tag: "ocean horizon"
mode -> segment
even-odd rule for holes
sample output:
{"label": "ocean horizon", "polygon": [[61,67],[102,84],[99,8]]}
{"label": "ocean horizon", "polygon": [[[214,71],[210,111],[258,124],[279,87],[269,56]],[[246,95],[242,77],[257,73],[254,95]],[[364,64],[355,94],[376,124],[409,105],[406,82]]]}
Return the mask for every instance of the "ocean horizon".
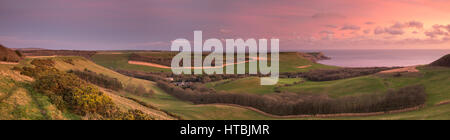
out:
{"label": "ocean horizon", "polygon": [[332,59],[318,61],[318,63],[329,65],[339,66],[344,67],[385,67],[402,66],[406,66],[421,65],[428,64],[438,59],[447,54],[450,54],[450,49],[441,49],[443,50],[431,49],[427,50],[423,49],[411,49],[407,50],[304,50],[301,52],[323,52],[325,56],[329,57]]}

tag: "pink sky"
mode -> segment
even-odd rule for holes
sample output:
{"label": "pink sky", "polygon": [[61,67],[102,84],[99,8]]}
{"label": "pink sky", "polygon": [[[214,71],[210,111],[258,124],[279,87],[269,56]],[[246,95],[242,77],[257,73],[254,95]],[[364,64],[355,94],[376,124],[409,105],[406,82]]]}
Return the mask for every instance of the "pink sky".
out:
{"label": "pink sky", "polygon": [[0,5],[0,31],[0,42],[10,47],[33,47],[59,49],[168,49],[172,40],[179,38],[193,38],[193,30],[202,30],[205,38],[235,39],[240,38],[279,38],[281,50],[347,49],[450,49],[450,1],[445,0],[307,0],[241,0],[237,1],[223,0],[132,0],[128,1],[116,0],[20,0],[1,0]]}

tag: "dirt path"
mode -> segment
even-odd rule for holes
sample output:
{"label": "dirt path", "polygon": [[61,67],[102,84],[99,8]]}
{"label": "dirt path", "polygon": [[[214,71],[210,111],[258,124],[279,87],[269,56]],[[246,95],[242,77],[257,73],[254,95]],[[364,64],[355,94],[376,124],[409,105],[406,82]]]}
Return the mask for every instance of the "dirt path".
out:
{"label": "dirt path", "polygon": [[448,104],[450,104],[450,100],[444,100],[446,101],[442,101],[440,102],[435,104],[435,106],[443,105]]}
{"label": "dirt path", "polygon": [[302,69],[311,67],[313,65],[306,65],[302,66],[298,66],[297,68]]}
{"label": "dirt path", "polygon": [[57,55],[54,55],[50,56],[24,56],[27,58],[50,58],[57,57]]}
{"label": "dirt path", "polygon": [[0,61],[0,64],[12,65],[16,65],[20,63],[16,62],[12,62]]}
{"label": "dirt path", "polygon": [[418,66],[410,66],[402,68],[401,68],[389,70],[378,72],[383,74],[390,73],[394,73],[409,72],[419,72],[419,71],[416,67]]}

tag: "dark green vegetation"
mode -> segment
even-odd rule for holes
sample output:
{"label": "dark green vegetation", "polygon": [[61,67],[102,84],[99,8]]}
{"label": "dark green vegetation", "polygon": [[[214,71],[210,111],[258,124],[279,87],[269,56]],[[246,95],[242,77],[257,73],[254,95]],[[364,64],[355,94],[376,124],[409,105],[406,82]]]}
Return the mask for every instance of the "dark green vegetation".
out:
{"label": "dark green vegetation", "polygon": [[391,90],[383,94],[369,94],[356,96],[352,96],[333,99],[326,95],[310,94],[303,94],[283,93],[261,96],[253,94],[235,93],[219,93],[209,90],[205,91],[194,89],[183,89],[162,81],[158,81],[158,86],[160,87],[168,93],[180,99],[190,101],[197,104],[211,104],[216,103],[233,104],[252,107],[271,114],[282,115],[304,115],[327,114],[350,113],[360,113],[383,112],[408,108],[415,107],[424,104],[426,100],[426,95],[423,86],[411,86],[402,88],[396,91]]}
{"label": "dark green vegetation", "polygon": [[84,69],[84,71],[76,70],[70,70],[69,73],[72,73],[76,75],[80,78],[93,84],[97,85],[101,87],[118,91],[123,89],[123,85],[122,84],[118,79],[107,76],[102,74],[98,74],[95,72],[91,71],[87,69]]}
{"label": "dark green vegetation", "polygon": [[37,49],[32,49],[28,50],[20,50],[20,52],[26,56],[81,56],[89,59],[91,57],[97,53],[98,52],[92,51],[87,51],[69,50],[55,50]]}
{"label": "dark green vegetation", "polygon": [[18,51],[14,51],[8,48],[7,48],[0,44],[0,61],[15,62],[19,62],[22,58],[22,54]]}
{"label": "dark green vegetation", "polygon": [[151,120],[151,117],[139,110],[130,110],[127,112],[122,112],[113,102],[111,98],[105,95],[96,87],[82,80],[73,74],[60,71],[54,67],[55,62],[49,59],[36,59],[31,62],[34,67],[24,67],[20,73],[37,79],[32,83],[35,90],[49,97],[51,102],[60,110],[70,112],[82,116],[88,117],[88,119],[111,119],[116,120],[120,119],[127,120]]}
{"label": "dark green vegetation", "polygon": [[[372,68],[349,68],[329,69],[322,69],[312,70],[308,72],[304,72],[300,74],[302,78],[303,77],[311,81],[330,81],[344,79],[362,76],[374,74],[383,71],[393,69],[395,68],[381,67],[374,67]],[[289,76],[290,75],[286,76],[289,77]]]}

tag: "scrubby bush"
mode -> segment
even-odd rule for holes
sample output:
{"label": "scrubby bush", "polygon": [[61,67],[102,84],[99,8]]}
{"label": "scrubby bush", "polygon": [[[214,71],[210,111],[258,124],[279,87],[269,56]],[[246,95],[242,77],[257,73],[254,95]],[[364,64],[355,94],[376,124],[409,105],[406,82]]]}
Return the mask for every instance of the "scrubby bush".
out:
{"label": "scrubby bush", "polygon": [[151,90],[147,90],[143,85],[136,86],[132,84],[128,84],[125,88],[125,90],[126,92],[134,94],[139,96],[148,97],[152,97],[155,93],[154,91],[150,89]]}
{"label": "scrubby bush", "polygon": [[55,63],[53,60],[49,59],[35,59],[30,63],[33,65],[39,67],[54,67]]}
{"label": "scrubby bush", "polygon": [[81,56],[86,58],[89,59],[98,52],[94,51],[86,51],[68,50],[24,50],[20,52],[23,53],[21,54],[28,56],[55,56],[53,55],[62,56]]}
{"label": "scrubby bush", "polygon": [[69,58],[62,60],[66,63],[73,65],[75,65],[74,62],[74,60],[70,58]]}
{"label": "scrubby bush", "polygon": [[95,72],[85,69],[84,71],[74,70],[69,71],[69,73],[72,73],[76,75],[80,78],[94,84],[99,86],[102,87],[118,91],[123,89],[123,85],[122,84],[117,78],[113,78],[102,74],[98,74]]}
{"label": "scrubby bush", "polygon": [[19,57],[23,57],[23,55],[19,50],[15,50],[15,52]]}

